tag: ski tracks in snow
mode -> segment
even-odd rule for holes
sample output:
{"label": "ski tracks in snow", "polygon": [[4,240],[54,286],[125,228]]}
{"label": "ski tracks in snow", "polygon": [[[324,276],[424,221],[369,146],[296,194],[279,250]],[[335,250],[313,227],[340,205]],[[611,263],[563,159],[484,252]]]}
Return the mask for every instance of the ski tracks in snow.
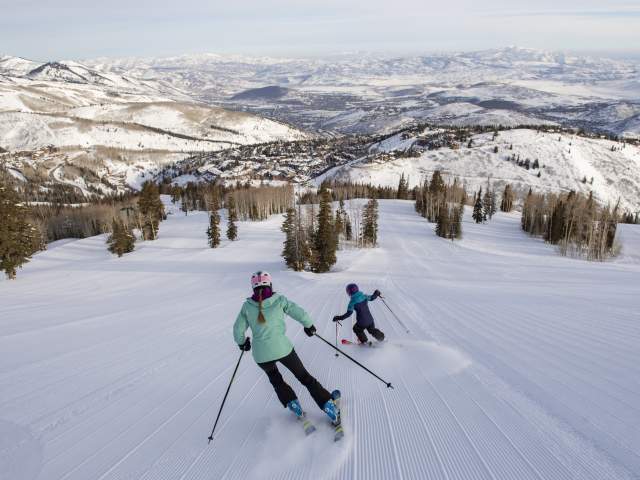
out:
{"label": "ski tracks in snow", "polygon": [[[600,265],[561,258],[536,241],[520,234],[517,218],[501,214],[486,226],[464,222],[464,241],[452,243],[433,236],[433,226],[415,214],[411,202],[380,201],[380,248],[343,253],[333,274],[315,275],[285,271],[279,257],[282,239],[279,217],[258,224],[240,223],[240,240],[217,250],[195,248],[207,227],[206,215],[173,216],[162,224],[160,239],[119,260],[104,255],[102,240],[86,239],[37,256],[25,269],[25,279],[10,285],[16,294],[0,307],[13,318],[0,324],[2,415],[37,441],[42,480],[192,480],[297,479],[358,480],[393,479],[492,480],[631,480],[640,470],[638,439],[633,430],[640,420],[638,370],[640,333],[631,277],[639,272],[637,242],[626,245],[624,258]],[[230,327],[247,291],[247,275],[259,268],[272,270],[278,290],[310,312],[321,335],[333,344],[336,335],[332,317],[345,311],[344,284],[354,281],[369,294],[377,287],[411,330],[408,335],[381,302],[372,302],[371,310],[388,341],[376,348],[339,346],[396,387],[391,390],[319,340],[305,337],[299,324],[290,320],[288,332],[308,370],[328,389],[342,390],[345,438],[336,444],[327,418],[287,370],[280,368],[318,430],[307,438],[291,413],[281,407],[265,376],[249,355],[244,357],[211,445],[206,441],[239,351],[231,339]],[[112,302],[130,289],[132,274],[141,297],[129,296],[123,305]],[[59,297],[54,316],[40,319],[56,293]],[[53,265],[64,270],[66,276],[52,285]],[[352,338],[350,317],[340,331],[340,338]],[[640,238],[627,228],[625,238]]]}

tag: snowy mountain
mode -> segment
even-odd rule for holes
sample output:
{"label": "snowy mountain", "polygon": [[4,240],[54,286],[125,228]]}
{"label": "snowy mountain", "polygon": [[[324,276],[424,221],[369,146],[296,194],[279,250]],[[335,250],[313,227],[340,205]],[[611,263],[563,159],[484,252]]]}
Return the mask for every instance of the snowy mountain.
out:
{"label": "snowy mountain", "polygon": [[[147,59],[102,59],[88,62],[117,73],[134,72],[137,77],[164,81],[191,93],[199,99],[239,109],[246,109],[295,124],[306,129],[339,131],[345,133],[377,133],[393,130],[416,121],[429,121],[465,124],[506,125],[552,123],[603,130],[617,134],[635,136],[640,134],[632,114],[620,116],[621,107],[637,109],[640,104],[640,69],[637,62],[588,57],[556,52],[510,47],[503,49],[474,52],[448,53],[403,57],[361,53],[339,55],[328,58],[255,58],[238,56],[200,55]],[[278,88],[287,89],[284,95],[254,95],[257,90]],[[472,115],[467,112],[469,104],[476,108]]]}
{"label": "snowy mountain", "polygon": [[36,69],[42,65],[40,63],[19,57],[5,56],[0,56],[0,75],[11,76],[23,76]]}
{"label": "snowy mountain", "polygon": [[3,57],[0,61],[0,148],[7,152],[0,156],[0,162],[11,169],[17,178],[66,184],[85,193],[108,193],[139,185],[141,180],[161,166],[186,157],[193,152],[213,151],[237,145],[305,139],[307,135],[288,125],[249,114],[196,103],[186,94],[162,82],[144,80],[102,71],[73,62],[52,62],[41,64],[11,57]]}
{"label": "snowy mountain", "polygon": [[[139,243],[135,251],[119,259],[107,252],[103,236],[58,242],[29,262],[15,281],[0,280],[0,373],[4,478],[15,480],[85,480],[89,479],[192,480],[226,479],[439,480],[633,480],[640,470],[637,404],[640,326],[639,321],[640,231],[637,226],[620,226],[621,258],[604,263],[591,263],[558,256],[550,246],[521,232],[518,215],[499,213],[489,224],[475,225],[466,211],[462,241],[452,242],[434,236],[433,227],[415,213],[411,201],[380,201],[379,248],[340,251],[334,272],[318,275],[287,271],[280,256],[283,238],[280,215],[259,223],[239,222],[239,239],[212,250],[206,244],[207,213],[198,211],[185,216],[168,202],[169,219],[161,224],[158,241]],[[277,290],[309,311],[319,334],[333,342],[336,328],[330,317],[344,312],[347,302],[344,285],[355,281],[367,294],[379,287],[388,304],[411,330],[407,335],[380,300],[369,303],[377,326],[386,333],[387,343],[373,348],[345,346],[347,353],[393,384],[391,390],[316,338],[307,338],[298,322],[287,320],[287,333],[308,370],[327,388],[341,388],[345,439],[334,445],[332,428],[303,387],[283,368],[283,377],[294,388],[317,431],[306,438],[300,423],[280,405],[265,375],[248,354],[243,356],[213,441],[208,445],[208,436],[240,353],[232,338],[230,328],[248,292],[248,275],[257,269],[270,270]],[[352,339],[350,324],[343,324],[338,337]],[[358,201],[346,206],[357,212]]]}
{"label": "snowy mountain", "polygon": [[[106,192],[138,185],[143,179],[166,174],[180,181],[216,178],[254,178],[308,181],[328,169],[354,163],[350,174],[343,169],[332,174],[357,177],[362,172],[395,183],[400,164],[404,164],[415,182],[434,165],[450,170],[476,188],[482,178],[510,179],[523,189],[533,186],[546,190],[593,189],[605,202],[620,198],[630,209],[638,203],[637,165],[631,144],[622,149],[603,141],[579,154],[561,149],[562,141],[541,152],[535,134],[514,139],[521,158],[546,156],[559,163],[536,177],[487,154],[482,146],[468,154],[464,148],[445,155],[444,150],[386,165],[394,175],[373,175],[389,158],[370,148],[383,136],[404,135],[423,124],[456,126],[495,125],[514,127],[525,125],[567,126],[572,129],[603,130],[631,137],[640,131],[640,71],[635,63],[511,47],[498,50],[399,57],[358,53],[311,59],[256,58],[210,54],[151,59],[99,59],[82,64],[70,61],[41,63],[10,57],[0,59],[0,148],[11,152],[0,157],[19,179],[36,170],[32,178],[63,180],[80,189]],[[81,179],[74,167],[90,170],[91,180]],[[323,140],[317,142],[301,131],[319,131]],[[412,132],[419,146],[424,132]],[[254,148],[242,147],[257,144],[268,144]]]}

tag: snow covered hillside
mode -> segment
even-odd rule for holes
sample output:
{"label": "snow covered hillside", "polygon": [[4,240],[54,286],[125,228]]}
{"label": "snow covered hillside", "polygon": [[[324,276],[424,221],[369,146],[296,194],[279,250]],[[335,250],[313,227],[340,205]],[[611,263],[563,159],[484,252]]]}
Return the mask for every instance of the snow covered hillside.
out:
{"label": "snow covered hillside", "polygon": [[9,151],[0,160],[20,175],[31,180],[46,178],[55,183],[59,179],[51,172],[57,168],[67,166],[88,171],[89,175],[71,175],[68,184],[89,187],[107,193],[137,185],[139,178],[129,183],[130,175],[111,175],[113,171],[139,171],[138,177],[158,170],[161,166],[187,156],[189,152],[214,151],[236,145],[305,139],[307,135],[290,126],[250,114],[194,103],[189,95],[160,81],[149,81],[102,71],[73,62],[56,62],[39,65],[27,60],[3,56],[0,60],[0,151]]}
{"label": "snow covered hillside", "polygon": [[159,58],[100,59],[88,62],[98,68],[118,74],[132,73],[141,78],[154,79],[189,92],[200,99],[252,111],[298,125],[303,128],[348,133],[372,133],[389,132],[416,121],[495,125],[537,124],[547,122],[605,130],[622,135],[639,136],[640,102],[640,70],[637,61],[626,61],[515,47],[490,50],[396,56],[358,52],[323,58],[272,58],[209,54]]}
{"label": "snow covered hillside", "polygon": [[[278,216],[261,223],[239,223],[239,240],[215,250],[206,247],[206,214],[172,214],[160,227],[160,240],[139,244],[136,251],[119,259],[107,253],[103,236],[55,244],[28,263],[15,281],[0,280],[0,477],[13,480],[204,479],[364,479],[524,480],[531,479],[630,480],[640,475],[639,394],[640,231],[637,226],[621,226],[622,256],[608,263],[592,263],[560,257],[549,246],[520,232],[518,216],[499,214],[486,226],[464,222],[464,240],[453,243],[435,237],[431,226],[414,213],[412,202],[380,201],[380,248],[341,252],[334,273],[318,275],[285,271],[279,255],[283,238]],[[304,390],[285,372],[319,431],[305,438],[301,426],[280,406],[263,372],[248,357],[243,360],[213,443],[207,446],[207,438],[239,353],[231,338],[231,325],[249,289],[249,274],[259,268],[273,273],[276,289],[309,310],[321,335],[334,339],[333,315],[343,313],[347,302],[343,285],[354,280],[368,292],[378,287],[412,331],[407,335],[378,300],[370,306],[379,326],[387,334],[388,343],[376,348],[350,347],[348,352],[395,385],[392,391],[317,340],[305,336],[299,324],[290,320],[288,332],[307,367],[325,385],[342,389],[346,438],[334,445],[330,426]],[[352,338],[345,325],[339,336]]]}
{"label": "snow covered hillside", "polygon": [[[389,159],[385,157],[368,157],[360,162],[352,162],[329,171],[316,179],[317,183],[326,178],[332,178],[385,185],[396,186],[402,173],[409,177],[411,186],[418,184],[437,169],[446,173],[452,178],[457,177],[467,185],[468,190],[472,192],[486,185],[488,176],[499,191],[507,183],[511,183],[521,193],[526,193],[530,187],[539,192],[566,192],[572,190],[588,193],[592,191],[601,203],[614,205],[620,198],[622,207],[634,211],[640,210],[640,147],[602,139],[592,139],[564,133],[548,133],[527,129],[501,130],[495,141],[492,133],[480,134],[472,136],[472,146],[463,145],[458,149],[447,148],[425,151],[417,158],[412,157]],[[399,133],[371,146],[372,152],[403,152],[411,149],[421,137]],[[509,161],[514,157],[524,162],[529,161],[530,169]],[[537,159],[540,168],[532,168]]]}

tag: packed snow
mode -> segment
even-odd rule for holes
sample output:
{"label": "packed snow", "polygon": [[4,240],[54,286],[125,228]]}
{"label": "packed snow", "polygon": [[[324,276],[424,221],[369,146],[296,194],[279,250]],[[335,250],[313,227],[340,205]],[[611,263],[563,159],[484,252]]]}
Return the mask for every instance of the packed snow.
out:
{"label": "packed snow", "polygon": [[[514,479],[625,480],[640,476],[639,385],[640,231],[637,226],[621,226],[622,255],[613,261],[594,263],[560,257],[552,247],[521,232],[517,214],[499,214],[485,226],[464,221],[464,240],[455,243],[438,238],[409,201],[381,201],[379,248],[341,251],[334,272],[321,275],[286,271],[280,255],[283,238],[280,215],[260,223],[239,223],[239,241],[224,241],[219,249],[206,248],[207,214],[174,212],[161,224],[159,240],[138,244],[135,252],[118,259],[106,251],[104,236],[59,242],[35,256],[14,281],[0,280],[0,478],[13,480],[204,479]],[[281,408],[264,373],[247,356],[243,360],[212,444],[206,440],[239,354],[230,334],[233,321],[249,289],[249,275],[258,268],[271,271],[277,290],[310,311],[320,334],[333,342],[335,333],[331,317],[346,310],[345,284],[354,281],[368,293],[377,287],[411,331],[408,335],[379,300],[370,305],[378,325],[387,335],[388,343],[374,347],[345,346],[349,353],[395,386],[389,389],[317,339],[305,337],[300,325],[290,320],[288,333],[307,368],[328,388],[341,388],[346,438],[334,445],[331,426],[301,386],[284,371],[318,430],[308,438],[290,412]],[[347,324],[338,336],[353,339]]]}

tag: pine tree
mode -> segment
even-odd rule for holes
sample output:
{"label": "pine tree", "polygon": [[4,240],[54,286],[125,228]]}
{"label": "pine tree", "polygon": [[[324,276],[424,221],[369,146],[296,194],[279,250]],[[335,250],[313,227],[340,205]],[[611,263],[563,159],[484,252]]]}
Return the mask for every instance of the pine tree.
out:
{"label": "pine tree", "polygon": [[378,221],[378,203],[376,199],[370,199],[363,210],[362,231],[362,239],[363,245],[368,246],[375,247],[377,243]]}
{"label": "pine tree", "polygon": [[228,217],[228,225],[226,235],[229,240],[234,241],[237,239],[237,228],[236,223],[238,219],[235,200],[233,194],[229,194],[227,201]]}
{"label": "pine tree", "polygon": [[112,234],[107,238],[108,249],[110,252],[118,255],[118,257],[122,257],[123,254],[132,252],[135,247],[135,237],[128,224],[126,224],[121,220],[115,217],[112,222]]}
{"label": "pine tree", "polygon": [[300,226],[295,208],[288,208],[281,230],[285,233],[285,240],[282,255],[288,267],[296,271],[302,271],[305,267],[307,259],[305,256],[306,247],[303,243],[303,240],[300,236],[304,230]]}
{"label": "pine tree", "polygon": [[29,208],[22,204],[15,190],[6,182],[0,181],[0,267],[9,279],[15,279],[18,268],[29,261],[32,254],[41,249],[45,248],[44,243],[38,229],[27,220],[29,213]]}
{"label": "pine tree", "polygon": [[407,199],[408,197],[408,180],[404,177],[404,171],[401,175],[398,186],[397,194],[397,198],[400,199]]}
{"label": "pine tree", "polygon": [[486,222],[487,218],[491,219],[496,212],[496,208],[495,195],[494,191],[488,188],[486,191],[482,200],[483,212],[483,217]]}
{"label": "pine tree", "polygon": [[317,217],[317,227],[314,233],[313,242],[313,247],[312,270],[318,273],[328,272],[332,266],[336,263],[336,247],[333,215],[331,203],[331,194],[326,187],[322,187],[320,194],[320,200],[319,211]]}
{"label": "pine tree", "polygon": [[164,218],[164,207],[160,198],[158,186],[152,182],[144,182],[138,202],[138,207],[141,217],[141,228],[144,240],[154,240],[157,238],[160,221]]}
{"label": "pine tree", "polygon": [[345,211],[344,216],[344,229],[345,239],[350,242],[353,238],[353,230],[350,217],[349,217],[347,213]]}
{"label": "pine tree", "polygon": [[474,206],[472,217],[476,223],[482,223],[484,218],[483,206],[481,197],[482,193],[482,188],[477,195]]}
{"label": "pine tree", "polygon": [[207,230],[208,243],[211,248],[217,248],[220,244],[220,226],[219,228],[220,221],[218,197],[214,192],[211,202],[209,217],[209,226]]}
{"label": "pine tree", "polygon": [[424,201],[425,217],[431,222],[436,221],[440,209],[444,205],[447,189],[441,174],[439,170],[436,170],[433,174],[431,181],[429,184]]}

